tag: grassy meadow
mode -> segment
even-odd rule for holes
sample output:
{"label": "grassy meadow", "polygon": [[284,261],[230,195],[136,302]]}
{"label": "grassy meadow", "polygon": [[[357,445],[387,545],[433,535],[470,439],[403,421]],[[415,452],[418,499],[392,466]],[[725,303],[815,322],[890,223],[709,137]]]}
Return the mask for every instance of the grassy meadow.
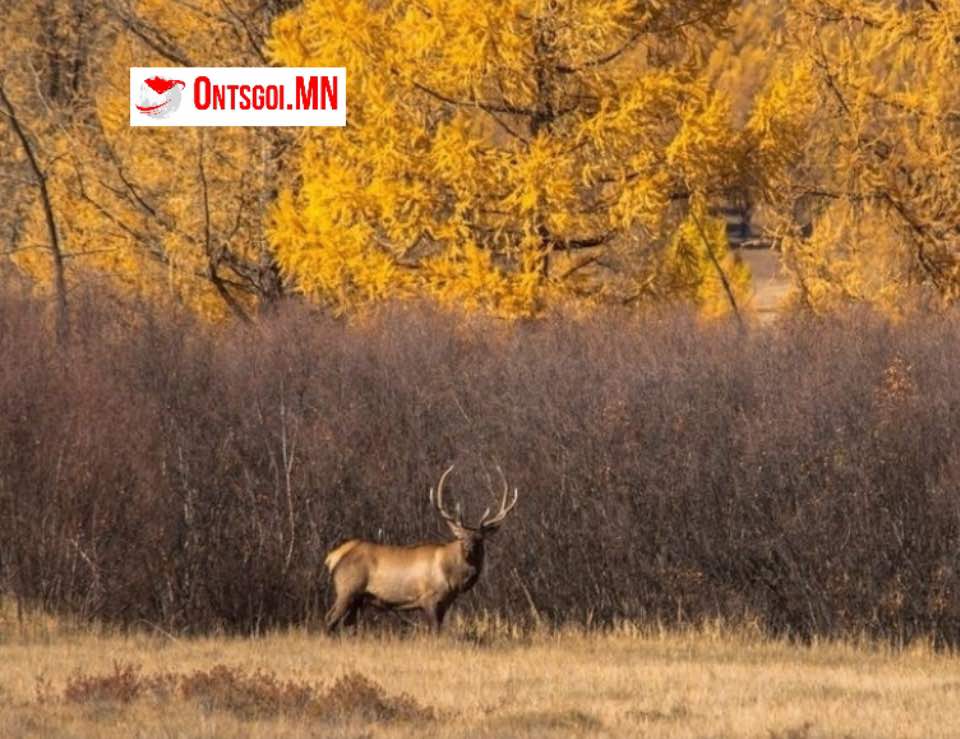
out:
{"label": "grassy meadow", "polygon": [[763,637],[752,630],[708,626],[685,630],[640,629],[626,624],[597,633],[565,628],[522,634],[494,622],[453,620],[450,631],[437,638],[421,630],[367,632],[335,639],[302,628],[253,638],[214,636],[187,639],[147,629],[122,632],[68,625],[35,614],[20,621],[8,610],[0,627],[0,713],[4,737],[277,737],[338,736],[375,737],[544,737],[642,736],[653,737],[954,737],[960,724],[960,662],[954,654],[938,653],[922,642],[902,651],[869,642],[817,642],[805,647]]}

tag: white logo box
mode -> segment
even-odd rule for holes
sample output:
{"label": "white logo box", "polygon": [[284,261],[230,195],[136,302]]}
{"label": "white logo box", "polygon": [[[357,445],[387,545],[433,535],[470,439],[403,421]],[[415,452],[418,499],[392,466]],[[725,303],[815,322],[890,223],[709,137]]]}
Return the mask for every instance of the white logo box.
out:
{"label": "white logo box", "polygon": [[346,69],[341,67],[278,68],[273,67],[130,67],[130,126],[281,126],[294,127],[346,125]]}

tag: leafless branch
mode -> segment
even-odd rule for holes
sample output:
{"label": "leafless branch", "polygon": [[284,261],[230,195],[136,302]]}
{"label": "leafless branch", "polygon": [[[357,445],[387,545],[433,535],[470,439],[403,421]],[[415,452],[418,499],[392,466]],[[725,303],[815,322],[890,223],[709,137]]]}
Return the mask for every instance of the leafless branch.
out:
{"label": "leafless branch", "polygon": [[64,341],[69,333],[69,321],[64,260],[51,196],[47,184],[47,175],[41,167],[33,144],[30,140],[5,89],[2,78],[0,80],[0,102],[3,106],[6,117],[22,147],[35,178],[43,208],[49,240],[49,247],[54,269],[54,278],[57,306],[57,334],[60,341]]}

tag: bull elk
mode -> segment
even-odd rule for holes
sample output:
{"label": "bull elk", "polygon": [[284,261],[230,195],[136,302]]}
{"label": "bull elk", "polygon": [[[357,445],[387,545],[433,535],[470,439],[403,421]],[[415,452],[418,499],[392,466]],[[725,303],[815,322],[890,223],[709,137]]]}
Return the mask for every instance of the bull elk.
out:
{"label": "bull elk", "polygon": [[446,612],[459,595],[471,589],[478,579],[483,567],[485,538],[499,527],[516,504],[518,495],[516,488],[508,505],[509,487],[501,472],[504,488],[498,512],[491,517],[488,507],[477,527],[464,525],[460,505],[456,506],[456,517],[446,511],[443,502],[443,485],[453,468],[452,464],[440,477],[435,494],[431,487],[429,498],[453,534],[455,540],[440,544],[422,544],[410,546],[391,546],[355,539],[348,540],[328,553],[325,564],[332,578],[337,598],[325,617],[326,628],[331,631],[341,623],[348,626],[355,623],[358,610],[366,604],[397,611],[420,610],[425,614],[434,630],[440,630]]}

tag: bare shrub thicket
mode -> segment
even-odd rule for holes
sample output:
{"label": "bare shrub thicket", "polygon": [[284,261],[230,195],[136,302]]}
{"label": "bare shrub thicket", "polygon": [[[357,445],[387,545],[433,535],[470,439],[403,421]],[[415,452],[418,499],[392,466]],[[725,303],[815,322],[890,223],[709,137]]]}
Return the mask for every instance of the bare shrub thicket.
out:
{"label": "bare shrub thicket", "polygon": [[960,643],[960,323],[951,316],[892,325],[866,313],[810,323],[788,321],[743,335],[725,326],[702,326],[682,315],[635,318],[613,314],[515,324],[456,317],[422,306],[395,307],[349,325],[293,307],[251,326],[206,327],[140,310],[133,319],[98,300],[77,300],[72,340],[57,350],[30,299],[6,296],[0,303],[0,583],[10,596],[33,605],[123,624],[145,623],[176,631],[253,630],[318,618],[331,598],[322,562],[326,550],[348,535],[402,544],[443,534],[425,494],[447,463],[458,462],[448,488],[476,517],[491,500],[496,462],[521,492],[519,508],[489,549],[487,573],[459,610],[490,609],[513,619],[606,622],[619,618],[657,619],[669,623],[716,616],[755,619],[772,632],[809,637],[860,632],[897,640],[932,634],[944,642]]}

